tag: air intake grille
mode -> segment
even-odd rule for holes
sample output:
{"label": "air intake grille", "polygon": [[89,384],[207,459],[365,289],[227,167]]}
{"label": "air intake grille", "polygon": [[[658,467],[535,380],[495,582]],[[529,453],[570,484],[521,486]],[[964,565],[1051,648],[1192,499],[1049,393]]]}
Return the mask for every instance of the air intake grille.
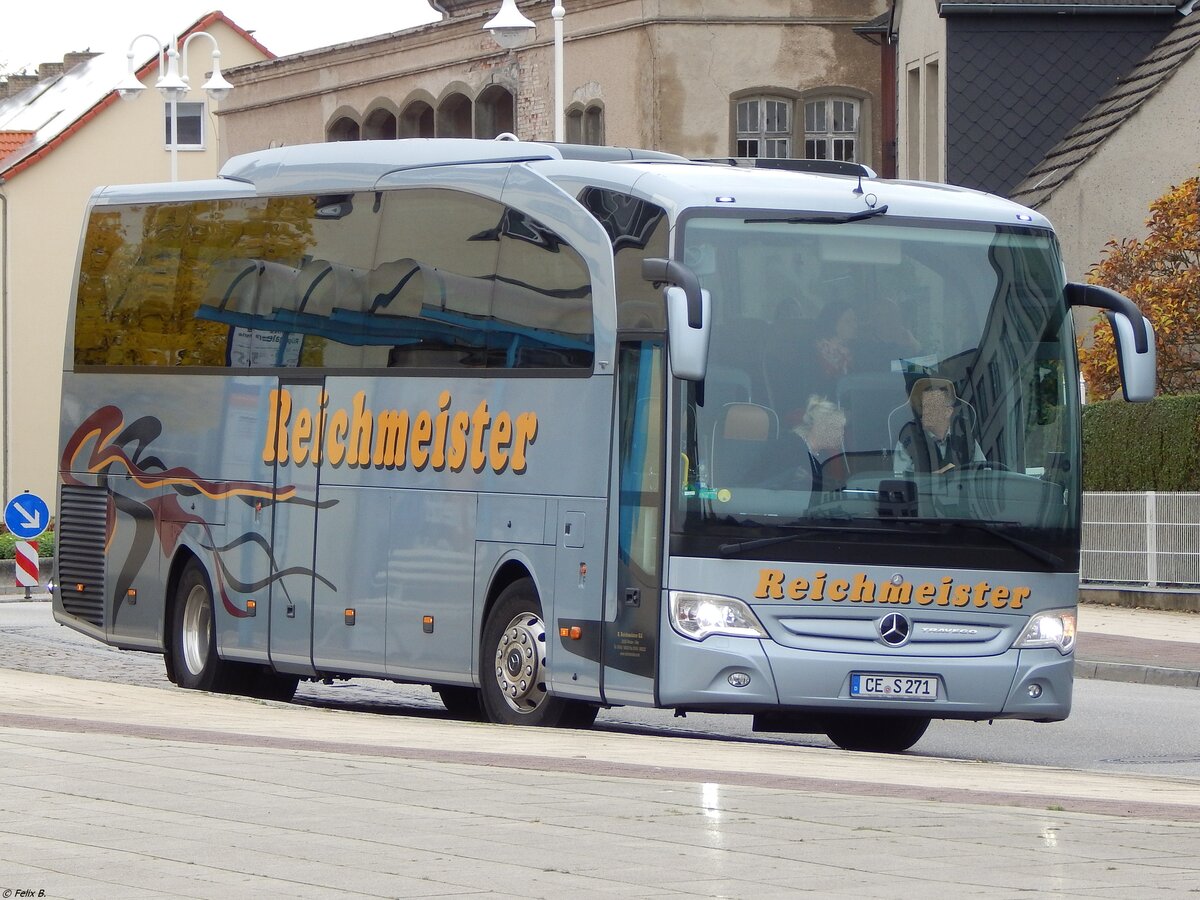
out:
{"label": "air intake grille", "polygon": [[105,581],[105,550],[108,492],[104,487],[63,485],[57,520],[56,547],[58,558],[58,580],[63,609],[68,613],[101,628],[105,627],[104,585]]}

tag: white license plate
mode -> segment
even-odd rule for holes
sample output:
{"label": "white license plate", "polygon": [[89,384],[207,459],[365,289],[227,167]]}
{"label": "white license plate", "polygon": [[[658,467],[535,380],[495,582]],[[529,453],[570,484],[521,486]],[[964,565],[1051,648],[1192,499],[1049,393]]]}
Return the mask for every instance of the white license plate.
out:
{"label": "white license plate", "polygon": [[929,700],[936,699],[938,695],[938,681],[935,677],[869,673],[852,673],[850,683],[850,696],[911,700]]}

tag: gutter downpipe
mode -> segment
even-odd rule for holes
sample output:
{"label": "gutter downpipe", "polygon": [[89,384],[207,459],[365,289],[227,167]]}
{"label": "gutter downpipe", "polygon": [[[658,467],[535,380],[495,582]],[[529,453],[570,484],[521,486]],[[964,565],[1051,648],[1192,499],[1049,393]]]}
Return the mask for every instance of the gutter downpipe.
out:
{"label": "gutter downpipe", "polygon": [[6,183],[4,178],[0,176],[0,328],[3,332],[3,340],[0,346],[4,361],[0,368],[0,429],[3,433],[0,449],[0,500],[6,503],[9,498],[10,443],[9,430],[10,421],[9,370],[11,364],[8,291],[9,281],[9,248],[8,199],[3,189]]}

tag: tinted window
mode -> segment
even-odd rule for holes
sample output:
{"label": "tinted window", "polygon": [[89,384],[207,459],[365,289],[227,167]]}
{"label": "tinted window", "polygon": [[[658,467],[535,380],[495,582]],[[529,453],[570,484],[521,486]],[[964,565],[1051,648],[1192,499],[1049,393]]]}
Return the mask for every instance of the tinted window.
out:
{"label": "tinted window", "polygon": [[494,201],[457,191],[421,189],[384,193],[184,203],[96,210],[89,223],[81,269],[76,317],[75,360],[78,365],[359,368],[412,367],[590,367],[593,355],[590,283],[583,259],[547,227]]}

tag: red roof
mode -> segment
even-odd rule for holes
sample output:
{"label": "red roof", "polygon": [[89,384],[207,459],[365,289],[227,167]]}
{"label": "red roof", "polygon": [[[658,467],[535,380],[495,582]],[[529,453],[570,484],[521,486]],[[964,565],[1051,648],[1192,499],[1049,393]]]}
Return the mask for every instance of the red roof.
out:
{"label": "red roof", "polygon": [[[104,110],[118,102],[119,96],[114,88],[63,131],[3,173],[6,181],[38,162],[71,137]],[[247,31],[228,18],[223,12],[217,10],[204,15],[178,36],[179,46],[191,34],[205,30],[217,22],[224,23],[243,39],[261,52],[269,59],[275,59],[276,55],[263,46]],[[142,79],[158,67],[160,57],[156,54],[136,72],[137,78]],[[6,156],[18,149],[0,141],[0,165]],[[1,134],[27,134],[26,141],[33,133],[15,132],[2,132]]]}
{"label": "red roof", "polygon": [[0,131],[0,160],[1,160],[18,150],[29,140],[36,134],[32,131]]}

